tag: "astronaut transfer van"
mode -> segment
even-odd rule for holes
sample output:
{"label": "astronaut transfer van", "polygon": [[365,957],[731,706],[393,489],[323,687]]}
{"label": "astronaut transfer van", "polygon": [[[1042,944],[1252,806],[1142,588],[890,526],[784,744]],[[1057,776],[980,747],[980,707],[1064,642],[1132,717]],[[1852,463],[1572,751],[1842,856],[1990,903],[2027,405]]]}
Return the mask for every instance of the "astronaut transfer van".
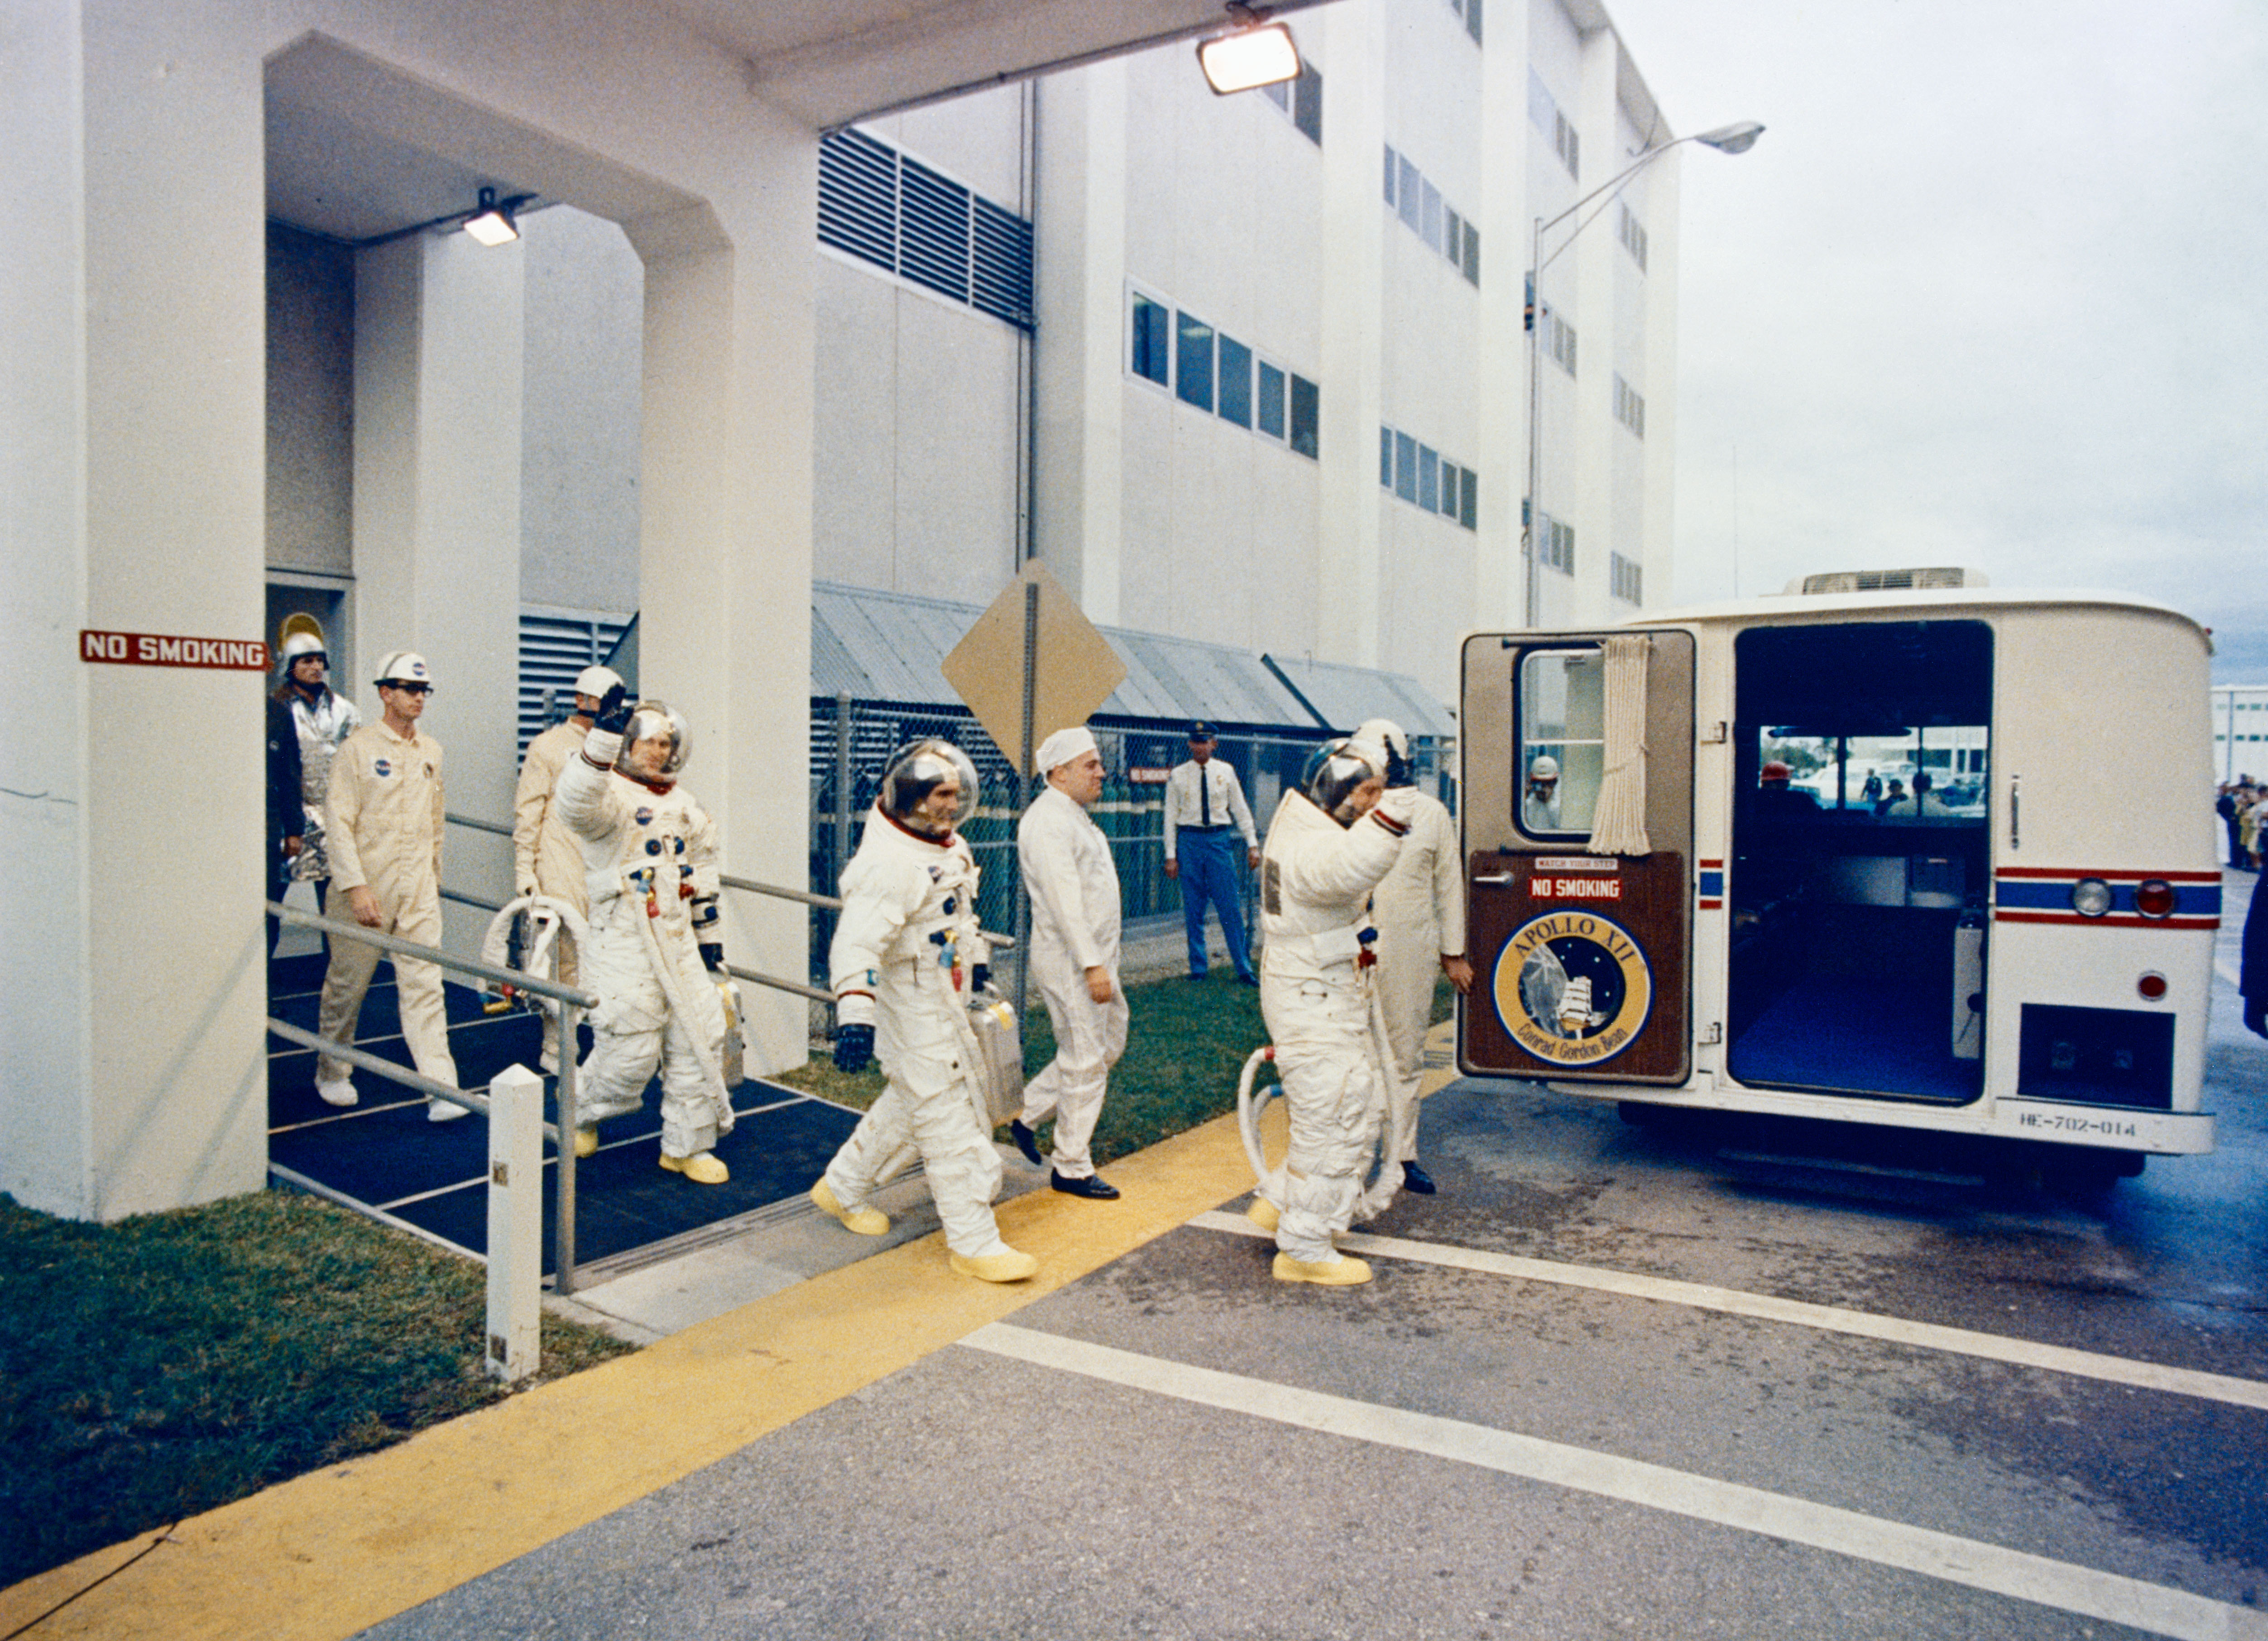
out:
{"label": "astronaut transfer van", "polygon": [[2222,896],[2212,792],[2207,633],[2172,609],[2124,596],[1998,592],[1955,570],[1813,576],[1784,596],[1647,614],[1614,630],[1474,635],[1462,650],[1462,832],[1475,987],[1458,1012],[1458,1063],[1466,1074],[1540,1079],[1564,1092],[1653,1105],[1719,1108],[2021,1138],[2096,1149],[2073,1160],[2110,1174],[2138,1172],[2146,1155],[2211,1151],[2214,1118],[2199,1110],[2209,989]]}

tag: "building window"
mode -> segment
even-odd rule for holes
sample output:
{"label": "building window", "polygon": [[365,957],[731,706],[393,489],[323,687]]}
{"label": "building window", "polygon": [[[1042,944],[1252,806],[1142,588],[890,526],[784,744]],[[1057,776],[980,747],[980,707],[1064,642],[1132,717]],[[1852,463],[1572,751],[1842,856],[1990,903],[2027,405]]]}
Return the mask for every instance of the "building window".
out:
{"label": "building window", "polygon": [[1418,505],[1428,511],[1440,511],[1440,465],[1437,453],[1420,444],[1418,453]]}
{"label": "building window", "polygon": [[1553,131],[1557,112],[1557,102],[1537,72],[1531,66],[1528,77],[1528,113],[1530,121],[1541,131],[1548,135]]}
{"label": "building window", "polygon": [[1395,471],[1394,488],[1399,498],[1414,504],[1418,498],[1418,445],[1416,440],[1406,433],[1396,432],[1394,436],[1395,447]]}
{"label": "building window", "polygon": [[1538,513],[1533,531],[1534,548],[1540,565],[1572,576],[1574,570],[1575,533],[1573,527],[1546,514]]}
{"label": "building window", "polygon": [[1615,417],[1641,439],[1645,437],[1645,402],[1643,397],[1631,389],[1618,372],[1613,377],[1613,402]]}
{"label": "building window", "polygon": [[1024,330],[1032,328],[1032,224],[860,130],[847,129],[822,137],[820,158],[818,233],[820,243],[862,260]]}
{"label": "building window", "polygon": [[1131,345],[1130,365],[1133,373],[1163,386],[1169,383],[1169,311],[1165,305],[1137,291],[1131,297]]}
{"label": "building window", "polygon": [[1382,425],[1381,430],[1381,484],[1396,497],[1469,529],[1477,528],[1476,475],[1404,432]]}
{"label": "building window", "polygon": [[1252,397],[1253,358],[1250,350],[1224,335],[1219,340],[1219,413],[1222,418],[1247,429],[1252,425]]}
{"label": "building window", "polygon": [[1552,138],[1556,152],[1571,176],[1580,180],[1580,135],[1561,110],[1560,106],[1535,70],[1531,66],[1528,81],[1528,117],[1537,129]]}
{"label": "building window", "polygon": [[1214,408],[1214,333],[1212,327],[1182,310],[1177,315],[1175,374],[1175,392],[1182,401],[1209,412]]}
{"label": "building window", "polygon": [[1263,360],[1257,364],[1257,402],[1256,408],[1256,423],[1258,431],[1278,441],[1285,438],[1285,398],[1286,379],[1284,372]]}
{"label": "building window", "polygon": [[1575,331],[1547,305],[1542,310],[1543,330],[1540,338],[1544,353],[1572,378],[1577,374],[1577,338]]}
{"label": "building window", "polygon": [[1390,428],[1381,425],[1381,488],[1393,489],[1395,472],[1395,434]]}
{"label": "building window", "polygon": [[1477,525],[1476,474],[1469,468],[1462,471],[1462,492],[1459,504],[1458,521],[1463,529],[1476,532]]}
{"label": "building window", "polygon": [[1610,592],[1614,598],[1635,605],[1643,603],[1642,565],[1613,552],[1610,556]]}
{"label": "building window", "polygon": [[1479,283],[1478,235],[1469,220],[1458,212],[1404,154],[1399,154],[1388,145],[1384,150],[1383,199],[1407,226],[1476,287]]}
{"label": "building window", "polygon": [[1580,181],[1580,134],[1561,113],[1556,113],[1555,149],[1572,178]]}
{"label": "building window", "polygon": [[1322,79],[1312,64],[1303,63],[1300,72],[1292,86],[1292,119],[1296,129],[1319,147],[1322,142]]}
{"label": "building window", "polygon": [[1619,236],[1622,243],[1643,272],[1647,269],[1648,239],[1645,230],[1626,203],[1620,203]]}
{"label": "building window", "polygon": [[1477,46],[1484,42],[1483,16],[1484,0],[1449,0],[1451,10],[1460,16],[1469,36]]}
{"label": "building window", "polygon": [[1311,459],[1319,459],[1320,391],[1317,384],[1294,373],[1290,377],[1290,449]]}

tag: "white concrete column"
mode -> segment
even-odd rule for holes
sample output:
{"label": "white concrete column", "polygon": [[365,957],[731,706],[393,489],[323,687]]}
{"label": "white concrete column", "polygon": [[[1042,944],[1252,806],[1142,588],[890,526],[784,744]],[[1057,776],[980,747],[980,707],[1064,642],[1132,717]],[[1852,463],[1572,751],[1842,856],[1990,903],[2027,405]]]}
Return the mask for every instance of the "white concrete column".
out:
{"label": "white concrete column", "polygon": [[[381,710],[371,678],[387,652],[417,650],[432,667],[438,687],[420,726],[442,744],[449,810],[509,825],[515,780],[525,262],[517,244],[490,248],[453,233],[416,236],[363,254],[357,269],[355,397],[355,650],[339,678],[368,721]],[[510,892],[510,841],[452,826],[444,841],[446,886],[501,901]],[[454,951],[476,952],[488,914],[445,901],[446,945]]]}
{"label": "white concrete column", "polygon": [[6,563],[4,629],[21,687],[0,747],[0,857],[8,953],[0,960],[0,1055],[11,1070],[0,1108],[0,1188],[39,1209],[101,1220],[254,1188],[264,1182],[265,1097],[261,762],[261,673],[83,663],[79,628],[257,640],[262,618],[264,285],[261,105],[258,63],[196,16],[81,0],[31,0],[11,7],[0,69],[0,129],[18,161],[0,182],[0,551]]}
{"label": "white concrete column", "polygon": [[1035,256],[1036,377],[1035,549],[1091,620],[1109,625],[1119,622],[1123,570],[1124,357],[1129,345],[1126,313],[1126,71],[1115,62],[1039,81],[1040,173]]}
{"label": "white concrete column", "polygon": [[[641,686],[688,714],[695,742],[686,783],[716,819],[727,873],[797,888],[808,881],[814,274],[818,138],[782,118],[762,130],[747,163],[760,177],[726,217],[702,206],[623,224],[645,267],[640,627]],[[729,890],[725,897],[728,959],[770,973],[798,975],[805,970],[809,911],[796,902]],[[799,997],[747,985],[748,1069],[760,1073],[801,1064],[807,1056],[807,1004]]]}
{"label": "white concrete column", "polygon": [[[1385,4],[1329,6],[1322,10],[1325,182],[1320,449],[1322,503],[1318,527],[1320,584],[1326,591],[1318,606],[1317,659],[1368,666],[1380,666],[1381,492],[1377,480],[1384,370],[1384,213],[1380,207],[1380,175],[1384,135],[1384,77],[1376,65],[1390,60]],[[1346,72],[1332,74],[1333,63],[1347,64]]]}

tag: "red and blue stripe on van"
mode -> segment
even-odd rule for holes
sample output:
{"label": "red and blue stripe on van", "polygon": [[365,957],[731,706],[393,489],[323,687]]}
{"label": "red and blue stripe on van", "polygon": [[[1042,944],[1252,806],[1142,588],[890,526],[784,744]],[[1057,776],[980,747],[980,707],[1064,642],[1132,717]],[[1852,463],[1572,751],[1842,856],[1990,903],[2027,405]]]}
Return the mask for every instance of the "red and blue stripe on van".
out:
{"label": "red and blue stripe on van", "polygon": [[1995,921],[2007,923],[2210,930],[2219,928],[2222,894],[2220,875],[2216,872],[2086,871],[2061,867],[1999,867],[1995,872]]}

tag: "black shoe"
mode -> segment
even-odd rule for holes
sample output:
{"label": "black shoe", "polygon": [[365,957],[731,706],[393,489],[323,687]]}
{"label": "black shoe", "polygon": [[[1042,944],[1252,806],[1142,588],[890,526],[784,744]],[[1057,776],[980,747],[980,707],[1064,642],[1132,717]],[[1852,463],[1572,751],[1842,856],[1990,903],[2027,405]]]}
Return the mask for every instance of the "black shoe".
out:
{"label": "black shoe", "polygon": [[1038,1147],[1034,1132],[1019,1119],[1012,1119],[1010,1126],[1011,1137],[1020,1152],[1030,1164],[1035,1166],[1042,1166],[1044,1159]]}
{"label": "black shoe", "polygon": [[1257,988],[1260,982],[1256,974],[1241,974],[1238,977],[1238,983],[1242,986],[1252,988]]}
{"label": "black shoe", "polygon": [[1191,972],[1185,977],[1190,981],[1202,983],[1208,980],[1208,974],[1202,972]]}
{"label": "black shoe", "polygon": [[1115,1200],[1121,1196],[1120,1191],[1097,1176],[1067,1178],[1061,1174],[1051,1170],[1051,1187],[1056,1191],[1091,1200]]}
{"label": "black shoe", "polygon": [[1414,1160],[1402,1164],[1404,1188],[1417,1195],[1431,1196],[1436,1194],[1437,1187],[1429,1175]]}

